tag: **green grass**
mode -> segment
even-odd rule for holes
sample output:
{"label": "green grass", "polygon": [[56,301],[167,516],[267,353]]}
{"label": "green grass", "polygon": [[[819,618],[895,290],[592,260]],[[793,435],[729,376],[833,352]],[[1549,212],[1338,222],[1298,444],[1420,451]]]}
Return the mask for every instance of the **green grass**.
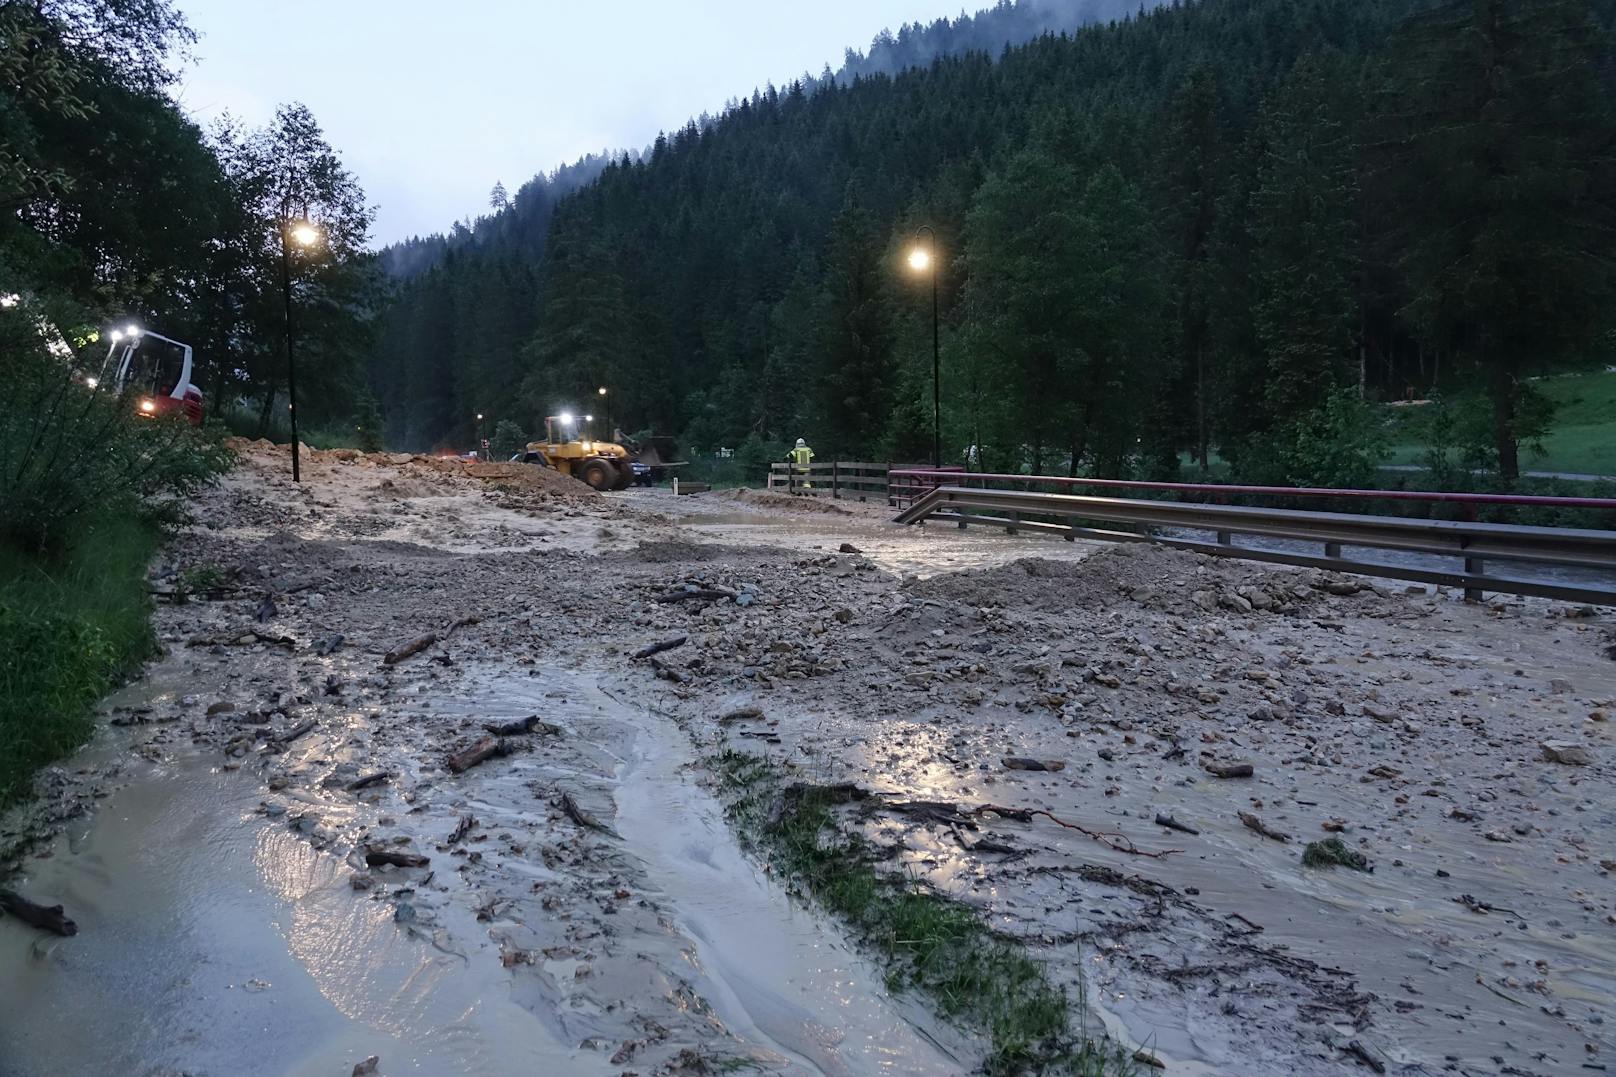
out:
{"label": "green grass", "polygon": [[975,909],[881,865],[869,843],[842,825],[838,808],[846,800],[832,787],[787,784],[783,768],[756,756],[727,751],[713,762],[725,785],[731,818],[745,841],[768,856],[777,873],[841,921],[886,962],[889,989],[914,989],[930,997],[939,1014],[982,1030],[991,1042],[985,1070],[992,1075],[1039,1074],[1111,1075],[1137,1072],[1127,1052],[1114,1043],[1092,1039],[1072,1030],[1069,999],[1023,947],[992,932]]}
{"label": "green grass", "polygon": [[154,650],[146,570],[161,539],[155,529],[145,523],[108,514],[83,521],[66,551],[55,559],[43,560],[0,549],[0,808],[27,796],[34,771],[80,747],[93,732],[95,703]]}
{"label": "green grass", "polygon": [[[1523,451],[1521,463],[1523,470],[1616,476],[1616,373],[1603,372],[1547,378],[1531,384],[1557,406],[1550,432],[1543,440],[1543,453]],[[1424,463],[1425,449],[1414,437],[1426,407],[1392,408],[1394,427],[1392,452],[1388,464],[1417,465]]]}

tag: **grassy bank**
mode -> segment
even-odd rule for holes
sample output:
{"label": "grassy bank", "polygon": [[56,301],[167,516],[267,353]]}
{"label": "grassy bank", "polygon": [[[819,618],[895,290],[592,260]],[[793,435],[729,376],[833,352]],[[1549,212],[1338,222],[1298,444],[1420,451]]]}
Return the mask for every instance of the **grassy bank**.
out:
{"label": "grassy bank", "polygon": [[[1546,378],[1533,383],[1533,387],[1556,406],[1551,428],[1543,440],[1543,453],[1522,449],[1521,466],[1526,470],[1616,476],[1616,372],[1602,372]],[[1400,465],[1422,465],[1427,451],[1420,435],[1429,407],[1391,408],[1393,445],[1388,463]]]}
{"label": "grassy bank", "polygon": [[34,771],[82,746],[93,730],[93,710],[98,700],[153,651],[154,641],[150,626],[146,571],[160,538],[152,526],[108,513],[85,520],[65,551],[46,560],[0,549],[0,807],[26,796]]}
{"label": "grassy bank", "polygon": [[731,819],[744,841],[767,857],[778,876],[837,918],[886,963],[888,988],[925,993],[942,1016],[983,1032],[991,1045],[985,1071],[992,1074],[1052,1073],[1086,1075],[1132,1074],[1137,1069],[1124,1050],[1101,1039],[1091,1039],[1072,1027],[1068,997],[1020,945],[992,932],[977,910],[881,865],[874,847],[842,824],[837,808],[848,799],[839,787],[790,784],[782,767],[756,756],[726,751],[714,764],[724,783]]}

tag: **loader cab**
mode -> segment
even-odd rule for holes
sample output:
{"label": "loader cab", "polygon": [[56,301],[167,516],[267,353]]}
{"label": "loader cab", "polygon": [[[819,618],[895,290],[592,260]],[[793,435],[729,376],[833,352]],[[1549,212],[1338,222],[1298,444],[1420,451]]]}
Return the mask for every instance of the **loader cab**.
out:
{"label": "loader cab", "polygon": [[151,417],[173,414],[183,415],[193,426],[201,426],[203,416],[203,394],[192,382],[193,354],[191,346],[134,326],[111,332],[111,343],[100,373],[90,386],[130,399],[138,414]]}

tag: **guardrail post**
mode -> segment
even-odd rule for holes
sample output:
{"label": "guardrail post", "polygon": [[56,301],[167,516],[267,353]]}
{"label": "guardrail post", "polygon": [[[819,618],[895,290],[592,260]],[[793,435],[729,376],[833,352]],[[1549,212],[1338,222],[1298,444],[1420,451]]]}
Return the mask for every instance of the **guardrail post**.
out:
{"label": "guardrail post", "polygon": [[838,500],[840,497],[839,489],[840,467],[839,461],[833,461],[831,465],[832,473],[832,492],[833,500]]}
{"label": "guardrail post", "polygon": [[1219,545],[1226,546],[1232,546],[1232,533],[1227,531],[1216,531],[1216,540]]}
{"label": "guardrail post", "polygon": [[1333,559],[1340,559],[1342,555],[1341,552],[1341,544],[1332,542],[1328,542],[1324,544],[1324,553],[1325,557]]}
{"label": "guardrail post", "polygon": [[1075,542],[1078,525],[1078,520],[1074,517],[1067,517],[1066,522],[1068,527],[1068,531],[1063,537],[1066,542]]}
{"label": "guardrail post", "polygon": [[1017,525],[1020,523],[1020,513],[1012,511],[1010,514],[1010,522],[1005,528],[1006,534],[1014,535],[1018,533]]}
{"label": "guardrail post", "polygon": [[[1484,571],[1484,560],[1481,558],[1466,556],[1464,560],[1464,571],[1467,576],[1476,577],[1481,575]],[[1465,601],[1481,603],[1484,598],[1484,593],[1481,589],[1467,587],[1464,592]]]}

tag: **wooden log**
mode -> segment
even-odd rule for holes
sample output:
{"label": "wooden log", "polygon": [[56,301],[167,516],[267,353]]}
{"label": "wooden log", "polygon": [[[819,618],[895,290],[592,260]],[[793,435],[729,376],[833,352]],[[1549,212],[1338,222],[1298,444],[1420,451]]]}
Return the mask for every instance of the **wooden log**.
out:
{"label": "wooden log", "polygon": [[365,852],[365,860],[368,866],[374,867],[385,865],[407,868],[424,867],[430,863],[429,857],[401,850],[367,846]]}
{"label": "wooden log", "polygon": [[725,588],[703,588],[692,590],[684,590],[666,593],[657,597],[655,601],[659,603],[671,603],[695,600],[711,600],[732,599],[736,598],[736,593]]}
{"label": "wooden log", "polygon": [[657,654],[683,646],[687,641],[687,636],[680,636],[649,645],[634,653],[633,659],[645,659]]}
{"label": "wooden log", "polygon": [[75,922],[66,915],[62,905],[45,906],[29,900],[13,891],[0,889],[0,910],[34,927],[65,937],[75,936],[78,930]]}
{"label": "wooden log", "polygon": [[440,641],[441,635],[437,632],[431,632],[401,644],[388,652],[383,658],[384,665],[394,665],[422,651]]}
{"label": "wooden log", "polygon": [[578,826],[587,829],[591,829],[616,836],[611,829],[580,808],[568,792],[563,792],[561,796],[560,805],[565,815]]}
{"label": "wooden log", "polygon": [[346,789],[351,792],[360,790],[385,783],[391,780],[392,776],[390,772],[377,772],[372,774],[359,777],[347,784]]}
{"label": "wooden log", "polygon": [[556,736],[562,732],[561,728],[541,720],[537,714],[525,718],[503,723],[486,723],[482,726],[488,733],[500,736],[522,735],[537,732]]}
{"label": "wooden log", "polygon": [[466,749],[450,754],[446,761],[447,768],[453,773],[460,773],[489,759],[509,755],[514,750],[506,741],[494,736],[489,736],[481,739]]}

